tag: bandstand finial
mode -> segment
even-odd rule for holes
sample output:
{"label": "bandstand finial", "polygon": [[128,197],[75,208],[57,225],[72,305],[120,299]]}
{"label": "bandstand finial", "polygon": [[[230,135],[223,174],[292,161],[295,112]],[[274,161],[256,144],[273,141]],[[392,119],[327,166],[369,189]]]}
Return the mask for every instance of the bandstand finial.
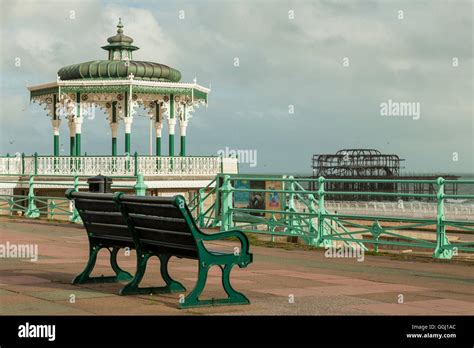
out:
{"label": "bandstand finial", "polygon": [[123,26],[121,17],[119,17],[119,22],[117,26],[118,30],[117,29],[117,33],[123,33]]}

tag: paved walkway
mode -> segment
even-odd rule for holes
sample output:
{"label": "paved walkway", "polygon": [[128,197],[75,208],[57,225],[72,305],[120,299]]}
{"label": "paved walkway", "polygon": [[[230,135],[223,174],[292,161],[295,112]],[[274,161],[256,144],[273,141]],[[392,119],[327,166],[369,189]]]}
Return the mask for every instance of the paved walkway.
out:
{"label": "paved walkway", "polygon": [[[269,314],[276,315],[474,315],[474,266],[468,263],[450,263],[427,260],[402,260],[387,256],[376,256],[366,255],[363,263],[354,259],[326,258],[322,250],[286,250],[277,248],[251,247],[255,262],[245,269],[234,268],[231,279],[235,289],[241,291],[249,297],[253,304],[246,306],[235,306],[182,310],[176,308],[179,294],[131,296],[117,296],[121,284],[97,284],[74,286],[70,284],[71,279],[82,270],[87,260],[88,246],[86,234],[82,227],[65,224],[50,224],[40,221],[0,218],[0,230],[1,244],[38,244],[39,258],[35,263],[25,259],[12,258],[0,259],[0,314],[87,315],[93,314],[130,315],[236,314],[241,315]],[[197,268],[196,261],[173,258],[170,262],[170,273],[190,290],[194,287]],[[212,268],[203,297],[220,297],[224,295],[220,282],[220,269]],[[157,286],[162,284],[159,273],[159,261],[155,258],[150,261],[142,286]],[[108,265],[107,250],[102,250],[94,275],[113,275]],[[119,264],[125,269],[133,273],[135,263],[133,251],[130,256],[119,255]],[[212,246],[232,250],[234,243],[220,242]],[[398,302],[403,296],[403,304]]]}

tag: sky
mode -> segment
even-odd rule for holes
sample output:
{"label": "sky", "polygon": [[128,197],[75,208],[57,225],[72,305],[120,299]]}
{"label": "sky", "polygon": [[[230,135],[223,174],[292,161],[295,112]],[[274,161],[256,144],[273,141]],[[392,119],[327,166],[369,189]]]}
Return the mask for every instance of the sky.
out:
{"label": "sky", "polygon": [[[125,34],[132,37],[140,49],[134,53],[134,59],[162,63],[181,70],[183,82],[191,82],[196,77],[199,84],[211,88],[208,107],[200,107],[190,121],[187,131],[187,150],[189,155],[214,155],[226,149],[250,153],[255,162],[241,164],[240,171],[258,173],[311,173],[312,154],[330,153],[349,148],[371,148],[404,158],[404,173],[474,173],[473,54],[473,2],[469,0],[449,1],[282,1],[278,0],[200,1],[29,1],[1,0],[0,57],[0,154],[23,152],[50,155],[53,149],[53,128],[42,107],[30,102],[26,86],[55,81],[59,67],[96,59],[107,59],[107,52],[101,49],[107,38],[115,34],[118,17],[122,18]],[[90,154],[111,154],[110,128],[103,115],[84,122],[82,129],[82,150]],[[149,123],[143,110],[139,110],[132,127],[132,152],[149,153]],[[60,129],[61,154],[68,155],[69,131],[64,120]],[[124,149],[123,123],[118,136],[119,151]],[[390,105],[389,115],[382,113],[382,105]],[[163,141],[163,151],[167,153],[167,141]],[[402,104],[411,107],[401,111]],[[162,136],[167,137],[166,124]]]}

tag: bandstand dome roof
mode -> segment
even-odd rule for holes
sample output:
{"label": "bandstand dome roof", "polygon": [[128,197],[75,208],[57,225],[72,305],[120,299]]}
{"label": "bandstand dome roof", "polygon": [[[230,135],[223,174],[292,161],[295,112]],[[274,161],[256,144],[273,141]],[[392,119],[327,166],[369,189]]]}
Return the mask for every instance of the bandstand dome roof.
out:
{"label": "bandstand dome roof", "polygon": [[118,79],[125,78],[132,74],[135,79],[140,80],[179,82],[181,78],[181,74],[178,70],[163,64],[153,62],[132,60],[132,52],[140,48],[132,45],[134,39],[123,34],[123,25],[119,19],[117,34],[108,38],[108,45],[101,47],[105,50],[109,51],[109,60],[95,60],[66,66],[59,69],[58,74],[61,80],[101,79]]}
{"label": "bandstand dome roof", "polygon": [[104,79],[125,78],[133,73],[135,79],[152,80],[158,80],[174,82],[180,81],[181,77],[181,72],[166,65],[152,62],[137,61],[96,60],[62,67],[58,72],[58,74],[62,80],[91,79]]}

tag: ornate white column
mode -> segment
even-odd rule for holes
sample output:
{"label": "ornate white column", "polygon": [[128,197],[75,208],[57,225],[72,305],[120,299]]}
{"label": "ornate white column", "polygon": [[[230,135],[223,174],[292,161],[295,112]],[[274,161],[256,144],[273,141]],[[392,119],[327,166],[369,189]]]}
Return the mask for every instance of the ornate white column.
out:
{"label": "ornate white column", "polygon": [[110,122],[109,125],[110,125],[112,140],[112,156],[117,156],[117,137],[118,123],[116,122]]}
{"label": "ornate white column", "polygon": [[155,111],[154,113],[155,117],[155,125],[154,123],[156,134],[156,156],[161,156],[161,141],[162,137],[163,121],[163,109],[159,102],[156,102]]}
{"label": "ornate white column", "polygon": [[180,115],[180,156],[186,156],[186,131],[188,123],[188,119],[187,115],[189,107],[188,105],[184,104],[181,106]]}
{"label": "ornate white column", "polygon": [[174,139],[176,122],[175,113],[175,102],[173,94],[169,96],[165,96],[163,104],[163,111],[164,115],[167,119],[168,128],[169,134],[169,156],[174,156]]}
{"label": "ornate white column", "polygon": [[58,96],[59,95],[55,94],[53,96],[53,100],[51,108],[52,108],[52,115],[53,137],[53,155],[55,156],[59,156],[59,129],[61,122],[60,117],[58,111],[58,109],[60,105],[58,102]]}
{"label": "ornate white column", "polygon": [[176,119],[171,117],[167,119],[169,134],[169,156],[174,156],[174,137],[175,133]]}
{"label": "ornate white column", "polygon": [[[77,117],[77,116],[73,118],[73,120],[75,127],[75,155],[77,156],[81,156],[81,135],[82,129],[83,117]],[[80,110],[80,106],[78,106],[79,111]]]}
{"label": "ornate white column", "polygon": [[54,150],[53,152],[54,156],[59,156],[59,129],[61,122],[62,121],[58,118],[56,119],[52,119],[53,133],[54,140],[53,138],[54,146]]}
{"label": "ornate white column", "polygon": [[68,124],[70,135],[70,156],[75,156],[75,142],[76,128],[73,116],[68,116]]}
{"label": "ornate white column", "polygon": [[130,146],[131,132],[131,128],[133,120],[133,116],[123,117],[125,128],[125,153],[130,154]]}
{"label": "ornate white column", "polygon": [[107,112],[109,113],[109,117],[108,118],[111,131],[112,143],[112,156],[117,156],[117,139],[118,121],[119,117],[118,116],[117,107],[118,101],[114,101],[111,103],[107,105],[111,107],[106,109],[108,110],[111,109],[111,112]]}
{"label": "ornate white column", "polygon": [[65,94],[61,94],[59,97],[59,101],[57,107],[61,109],[61,113],[68,121],[68,125],[70,136],[70,156],[75,156],[76,152],[75,148],[75,144],[76,126],[74,120],[76,113],[76,106],[74,101],[72,100],[72,96]]}
{"label": "ornate white column", "polygon": [[81,104],[81,96],[79,92],[76,93],[75,111],[74,120],[73,118],[75,125],[75,156],[81,156],[81,136],[83,119],[82,115]]}
{"label": "ornate white column", "polygon": [[195,111],[194,108],[196,104],[189,103],[185,103],[181,106],[180,113],[180,122],[181,148],[180,155],[182,156],[186,156],[186,134],[187,128],[189,121],[192,117],[192,113]]}

